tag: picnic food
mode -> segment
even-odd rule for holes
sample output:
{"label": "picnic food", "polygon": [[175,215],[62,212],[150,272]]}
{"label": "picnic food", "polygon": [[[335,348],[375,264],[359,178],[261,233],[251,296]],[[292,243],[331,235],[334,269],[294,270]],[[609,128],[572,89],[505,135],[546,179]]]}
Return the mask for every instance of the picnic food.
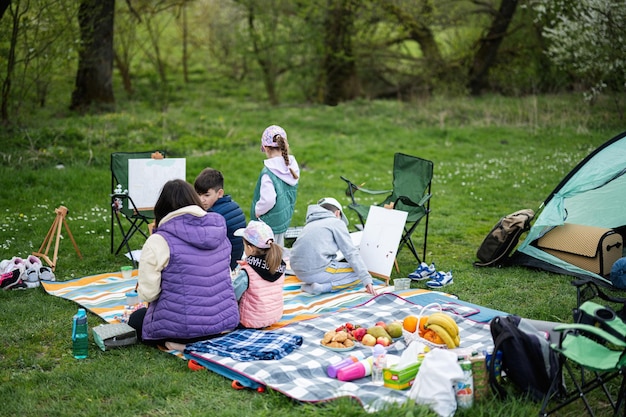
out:
{"label": "picnic food", "polygon": [[416,331],[418,323],[418,317],[411,315],[408,316],[403,319],[403,328],[407,331],[411,333],[413,333]]}
{"label": "picnic food", "polygon": [[448,348],[452,349],[460,345],[460,338],[458,326],[452,317],[442,312],[435,312],[428,316],[428,318],[424,327],[426,330],[422,336],[423,337],[435,343],[433,339],[437,339],[428,331],[434,332],[439,339],[445,343]]}
{"label": "picnic food", "polygon": [[354,337],[345,330],[338,331],[332,330],[325,333],[323,338],[321,341],[322,345],[334,348],[349,348],[354,346]]}

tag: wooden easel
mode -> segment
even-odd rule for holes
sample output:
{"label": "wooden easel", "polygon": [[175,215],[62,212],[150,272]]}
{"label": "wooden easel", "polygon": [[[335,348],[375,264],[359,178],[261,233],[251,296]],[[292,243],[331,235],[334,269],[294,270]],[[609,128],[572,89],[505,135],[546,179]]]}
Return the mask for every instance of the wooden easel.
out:
{"label": "wooden easel", "polygon": [[[56,217],[45,238],[38,252],[33,252],[32,254],[46,261],[53,271],[55,270],[57,260],[59,243],[60,241],[62,224],[64,225],[67,232],[80,259],[82,259],[82,255],[69,228],[66,218],[68,211],[67,207],[59,206],[55,211]],[[49,257],[48,254],[52,241],[52,237],[56,229],[56,236],[53,256],[52,261]],[[45,253],[43,250],[45,246]]]}

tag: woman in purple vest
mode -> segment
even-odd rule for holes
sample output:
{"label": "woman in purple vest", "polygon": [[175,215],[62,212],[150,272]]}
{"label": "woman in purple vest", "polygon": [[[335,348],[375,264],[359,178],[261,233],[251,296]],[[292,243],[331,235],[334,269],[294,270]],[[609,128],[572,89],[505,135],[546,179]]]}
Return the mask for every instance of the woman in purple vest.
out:
{"label": "woman in purple vest", "polygon": [[155,228],[144,244],[139,263],[137,291],[141,300],[149,303],[148,307],[136,311],[129,317],[129,324],[137,330],[138,335],[145,344],[180,346],[234,330],[239,322],[238,306],[230,276],[230,261],[231,245],[227,236],[225,219],[222,215],[205,211],[194,188],[184,180],[171,180],[165,184],[155,205]]}

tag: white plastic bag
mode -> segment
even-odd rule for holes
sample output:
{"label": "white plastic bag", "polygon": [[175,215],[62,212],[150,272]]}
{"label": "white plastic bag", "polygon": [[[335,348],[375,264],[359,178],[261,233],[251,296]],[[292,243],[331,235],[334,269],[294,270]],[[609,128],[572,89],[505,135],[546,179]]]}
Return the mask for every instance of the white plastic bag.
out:
{"label": "white plastic bag", "polygon": [[413,399],[418,404],[428,405],[432,410],[442,417],[449,417],[454,415],[457,407],[454,385],[455,382],[463,378],[463,372],[458,362],[457,354],[452,351],[441,349],[432,349],[424,358],[412,387],[409,392],[409,398]]}

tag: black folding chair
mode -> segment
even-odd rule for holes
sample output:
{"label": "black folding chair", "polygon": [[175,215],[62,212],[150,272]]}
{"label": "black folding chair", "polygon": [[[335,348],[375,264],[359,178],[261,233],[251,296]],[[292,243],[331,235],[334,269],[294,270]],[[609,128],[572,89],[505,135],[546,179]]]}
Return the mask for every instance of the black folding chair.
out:
{"label": "black folding chair", "polygon": [[[151,151],[143,152],[116,152],[111,154],[111,170],[112,176],[110,197],[111,201],[111,253],[119,254],[124,246],[130,254],[131,260],[135,263],[130,245],[130,241],[137,232],[145,238],[149,235],[148,225],[154,220],[154,213],[152,208],[138,208],[128,190],[129,186],[129,160],[134,159],[152,159],[155,152]],[[116,223],[122,239],[117,248],[115,245],[115,225]],[[162,155],[163,152],[156,151]]]}

